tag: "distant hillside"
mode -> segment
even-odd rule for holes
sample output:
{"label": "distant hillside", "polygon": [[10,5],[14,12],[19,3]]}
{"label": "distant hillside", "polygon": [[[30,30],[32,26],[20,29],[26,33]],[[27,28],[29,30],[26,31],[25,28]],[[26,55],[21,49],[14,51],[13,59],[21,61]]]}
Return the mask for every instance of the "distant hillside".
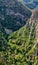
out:
{"label": "distant hillside", "polygon": [[25,5],[31,9],[35,9],[34,8],[38,7],[38,0],[31,0],[30,3],[29,3]]}
{"label": "distant hillside", "polygon": [[37,7],[38,7],[38,0],[21,0],[21,3],[31,9],[33,9]]}
{"label": "distant hillside", "polygon": [[[1,3],[0,8],[0,14],[1,24],[4,26],[5,30],[9,31],[10,29],[10,32],[17,30],[24,25],[25,25],[26,21],[26,19],[27,21],[29,17],[30,19],[31,13],[29,10],[16,0],[0,0],[0,5]],[[9,2],[9,3],[8,4],[8,2]]]}

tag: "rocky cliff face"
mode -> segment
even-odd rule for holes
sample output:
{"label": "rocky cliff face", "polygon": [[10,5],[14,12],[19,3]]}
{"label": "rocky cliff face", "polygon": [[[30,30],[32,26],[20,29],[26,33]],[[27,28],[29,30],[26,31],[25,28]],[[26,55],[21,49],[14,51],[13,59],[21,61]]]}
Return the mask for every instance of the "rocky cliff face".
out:
{"label": "rocky cliff face", "polygon": [[35,28],[37,32],[38,26],[38,8],[37,8],[33,10],[30,20],[29,24],[32,25],[33,24],[34,25],[35,23]]}
{"label": "rocky cliff face", "polygon": [[[36,54],[38,55],[38,8],[37,8],[35,9],[34,9],[31,17],[30,20],[29,25],[30,23],[31,34],[32,32],[32,30],[35,31],[35,38],[34,36],[35,40],[34,48],[37,48],[36,52],[37,50]],[[33,29],[33,28],[34,28],[35,29]]]}

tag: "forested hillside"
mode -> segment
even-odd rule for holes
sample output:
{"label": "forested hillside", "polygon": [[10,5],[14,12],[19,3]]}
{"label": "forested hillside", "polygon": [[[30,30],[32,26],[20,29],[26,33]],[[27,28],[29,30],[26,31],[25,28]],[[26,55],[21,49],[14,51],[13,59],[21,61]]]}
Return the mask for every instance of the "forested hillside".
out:
{"label": "forested hillside", "polygon": [[[29,8],[23,5],[22,4],[22,3],[17,0],[0,0],[0,65],[38,65],[38,7],[31,11],[30,9],[29,11]],[[25,1],[27,2],[29,0]]]}
{"label": "forested hillside", "polygon": [[[6,64],[6,65],[38,65],[38,53],[37,52],[38,51],[38,43],[37,40],[38,40],[37,32],[34,31],[37,31],[36,27],[37,27],[37,23],[38,23],[38,15],[37,14],[38,14],[38,9],[37,10],[34,10],[34,14],[32,14],[31,18],[26,22],[26,25],[21,28],[21,29],[18,30],[19,31],[14,32],[8,36],[8,38],[6,39],[6,36],[5,37],[3,33],[0,33],[0,64],[2,64],[3,63],[5,65]],[[36,15],[36,16],[35,16]],[[37,18],[36,17],[37,17]],[[36,19],[35,18],[36,18]],[[36,24],[35,24],[36,23]],[[2,62],[3,61],[3,62]]]}

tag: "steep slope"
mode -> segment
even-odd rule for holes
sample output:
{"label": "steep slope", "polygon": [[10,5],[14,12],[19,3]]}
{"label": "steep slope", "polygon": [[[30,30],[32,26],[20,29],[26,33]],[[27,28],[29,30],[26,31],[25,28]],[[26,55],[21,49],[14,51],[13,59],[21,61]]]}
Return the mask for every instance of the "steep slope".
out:
{"label": "steep slope", "polygon": [[[29,10],[16,0],[0,0],[0,18],[1,22],[5,29],[5,31],[9,31],[7,32],[11,31],[10,32],[17,30],[25,24],[27,19],[30,17],[31,13]],[[9,2],[9,3],[8,4],[8,2]]]}
{"label": "steep slope", "polygon": [[[0,58],[2,59],[0,60],[0,64],[4,63],[3,64],[6,64],[6,65],[12,65],[13,64],[13,65],[38,65],[38,41],[37,40],[38,40],[38,28],[37,28],[38,27],[38,9],[35,9],[33,12],[31,18],[26,22],[26,25],[21,28],[21,29],[18,30],[18,31],[14,32],[8,38],[6,41],[5,37],[3,33],[0,33]],[[36,28],[37,28],[37,29]]]}
{"label": "steep slope", "polygon": [[[12,34],[9,35],[8,38],[6,38],[7,37],[5,32],[6,29],[8,31],[8,29],[14,29],[15,30],[14,28],[9,28],[9,27],[12,27],[10,26],[8,27],[8,26],[5,26],[5,21],[7,23],[7,21],[8,21],[9,24],[10,18],[9,19],[5,11],[9,7],[7,6],[8,0],[4,0],[4,2],[3,2],[3,0],[0,0],[0,1],[2,1],[3,3],[1,3],[3,6],[2,7],[6,8],[5,10],[3,10],[4,12],[1,11],[0,9],[0,12],[2,12],[2,13],[0,13],[1,14],[3,13],[3,15],[0,16],[0,65],[38,65],[38,8],[34,9],[34,11],[32,12],[32,14],[30,18],[28,21],[26,21],[26,24],[21,28],[20,29],[12,33]],[[23,13],[24,16],[27,15],[28,13],[24,15]],[[25,9],[23,9],[24,11],[27,12],[27,11],[25,11]],[[4,17],[5,17],[5,20],[4,20]],[[6,17],[8,18],[7,20]],[[11,0],[12,2],[13,0]],[[16,1],[17,2],[16,0],[13,1]],[[16,20],[15,18],[14,20]],[[6,4],[6,7],[5,7]],[[16,8],[15,11],[16,11]],[[10,2],[10,0],[9,1]],[[5,3],[3,4],[3,3]],[[14,8],[14,6],[13,7]],[[18,8],[17,8],[18,9]],[[26,8],[27,9],[27,8]],[[16,13],[16,12],[15,12]],[[10,14],[10,13],[9,13]],[[28,15],[29,16],[29,15]],[[6,17],[5,16],[6,16]],[[11,16],[12,17],[12,16]],[[18,17],[19,18],[19,17]],[[28,18],[28,17],[27,18]],[[9,21],[8,21],[9,20]]]}
{"label": "steep slope", "polygon": [[[12,47],[10,48],[14,49],[12,53],[13,54],[15,55],[12,57],[14,57],[16,62],[14,62],[18,65],[20,64],[21,65],[22,64],[23,65],[27,64],[25,65],[38,65],[38,9],[35,9],[32,14],[31,18],[29,19],[24,27],[17,31],[11,34],[8,38],[9,42],[7,43]],[[36,28],[37,28],[37,29],[36,30]],[[18,58],[18,59],[17,60],[17,58]]]}

